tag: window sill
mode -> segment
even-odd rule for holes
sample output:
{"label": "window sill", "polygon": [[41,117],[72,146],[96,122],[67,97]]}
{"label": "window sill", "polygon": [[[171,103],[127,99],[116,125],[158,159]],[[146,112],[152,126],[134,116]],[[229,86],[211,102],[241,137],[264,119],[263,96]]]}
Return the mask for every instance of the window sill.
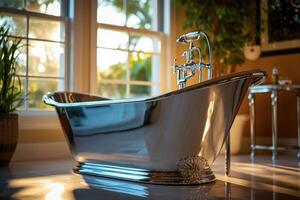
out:
{"label": "window sill", "polygon": [[46,130],[53,129],[61,129],[60,124],[57,115],[55,111],[47,111],[38,110],[34,111],[19,111],[19,130],[43,130],[48,129]]}

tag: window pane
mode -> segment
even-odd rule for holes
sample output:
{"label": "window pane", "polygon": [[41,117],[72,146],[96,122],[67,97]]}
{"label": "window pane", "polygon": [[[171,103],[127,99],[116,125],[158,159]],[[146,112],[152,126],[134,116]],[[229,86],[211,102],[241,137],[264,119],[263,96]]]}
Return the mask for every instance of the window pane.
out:
{"label": "window pane", "polygon": [[29,23],[29,38],[34,38],[51,40],[56,41],[65,41],[65,35],[64,24],[58,21],[53,21],[36,18],[30,18]]}
{"label": "window pane", "polygon": [[126,17],[125,10],[123,2],[123,0],[98,0],[97,18],[97,22],[102,23],[115,25],[124,26],[125,24]]}
{"label": "window pane", "polygon": [[128,43],[129,37],[127,33],[123,32],[106,30],[107,29],[98,29],[97,34],[97,45],[100,47],[112,48],[117,49],[128,49]]}
{"label": "window pane", "polygon": [[111,84],[98,82],[98,91],[99,95],[103,97],[107,97],[113,99],[120,99],[125,97],[126,95],[126,85],[124,84]]}
{"label": "window pane", "polygon": [[130,53],[130,80],[136,80],[147,81],[151,81],[152,73],[152,56],[148,54],[133,52],[134,53]]}
{"label": "window pane", "polygon": [[26,41],[23,40],[21,43],[21,47],[17,53],[19,54],[17,61],[17,74],[22,75],[26,75],[26,63],[27,59],[26,48]]}
{"label": "window pane", "polygon": [[135,0],[132,0],[128,1],[128,14],[126,26],[134,28],[154,29],[153,24],[152,26],[153,16],[153,1],[151,0],[145,0],[139,1]]}
{"label": "window pane", "polygon": [[160,50],[161,45],[160,40],[156,38],[147,37],[145,36],[141,36],[131,35],[130,38],[129,45],[129,49],[133,51],[137,51],[150,52],[160,53],[161,49]]}
{"label": "window pane", "polygon": [[10,28],[9,33],[10,35],[19,36],[25,37],[26,35],[26,18],[22,16],[14,15],[6,13],[0,13],[0,25],[7,24]]}
{"label": "window pane", "polygon": [[26,0],[26,10],[52,15],[59,16],[61,15],[61,0],[49,0],[51,1],[43,0]]}
{"label": "window pane", "polygon": [[111,50],[99,48],[98,47],[97,54],[97,63],[98,79],[102,78],[105,79],[126,79],[126,66],[128,55],[127,51]]}
{"label": "window pane", "polygon": [[23,4],[24,0],[1,0],[0,2],[0,6],[2,7],[6,7],[13,8],[21,9],[25,6]]}
{"label": "window pane", "polygon": [[29,108],[49,109],[51,109],[51,107],[43,103],[42,99],[43,95],[48,94],[46,93],[55,91],[62,90],[64,89],[64,81],[62,80],[41,79],[29,78],[29,89],[28,102]]}
{"label": "window pane", "polygon": [[133,85],[131,85],[130,88],[130,97],[136,97],[151,96],[151,86],[134,85]]}
{"label": "window pane", "polygon": [[160,95],[161,94],[161,90],[159,85],[152,85],[151,88],[151,96],[156,95]]}
{"label": "window pane", "polygon": [[24,77],[20,77],[21,85],[21,92],[22,96],[24,99],[22,103],[18,108],[18,110],[24,110],[25,108],[25,98],[26,100],[25,95],[25,78]]}
{"label": "window pane", "polygon": [[49,42],[35,41],[30,41],[29,48],[29,75],[43,76],[47,76],[64,77],[64,47],[62,44],[58,43]]}

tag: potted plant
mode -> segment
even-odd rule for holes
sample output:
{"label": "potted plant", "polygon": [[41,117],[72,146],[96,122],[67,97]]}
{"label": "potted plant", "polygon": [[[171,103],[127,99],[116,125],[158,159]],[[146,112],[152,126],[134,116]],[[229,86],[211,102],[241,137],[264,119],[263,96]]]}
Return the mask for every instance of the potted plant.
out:
{"label": "potted plant", "polygon": [[20,53],[21,43],[21,39],[14,38],[9,36],[9,26],[6,24],[0,26],[0,166],[7,166],[9,163],[15,150],[17,144],[18,132],[18,115],[15,111],[19,105],[20,106],[24,99],[22,95],[20,78],[17,74],[17,60]]}

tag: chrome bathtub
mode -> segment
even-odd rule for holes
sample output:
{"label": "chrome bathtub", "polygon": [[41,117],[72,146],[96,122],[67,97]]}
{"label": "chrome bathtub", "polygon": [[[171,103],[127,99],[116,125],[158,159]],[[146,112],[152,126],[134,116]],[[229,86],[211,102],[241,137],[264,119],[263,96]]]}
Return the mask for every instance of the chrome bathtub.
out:
{"label": "chrome bathtub", "polygon": [[215,177],[210,168],[223,145],[239,108],[243,98],[247,92],[249,86],[260,83],[266,74],[262,71],[255,70],[246,72],[241,72],[214,79],[155,97],[135,99],[113,100],[101,97],[71,92],[54,92],[44,96],[43,101],[47,104],[55,107],[62,127],[74,157],[78,164],[73,171],[83,174],[94,175],[155,184],[199,184],[214,181]]}

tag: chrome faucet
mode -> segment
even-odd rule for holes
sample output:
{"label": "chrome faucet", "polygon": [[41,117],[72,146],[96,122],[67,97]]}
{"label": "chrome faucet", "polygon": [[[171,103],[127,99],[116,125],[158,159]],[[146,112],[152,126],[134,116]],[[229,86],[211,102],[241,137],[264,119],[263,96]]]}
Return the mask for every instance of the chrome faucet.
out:
{"label": "chrome faucet", "polygon": [[[182,56],[185,57],[185,64],[180,66],[177,65],[176,60],[175,58],[174,63],[174,64],[172,68],[174,73],[177,73],[177,83],[180,89],[181,89],[187,86],[186,85],[187,80],[194,76],[196,70],[199,70],[199,81],[200,83],[203,79],[203,68],[207,68],[208,72],[208,79],[212,79],[213,75],[212,56],[210,42],[208,37],[207,34],[201,31],[197,31],[195,32],[191,32],[183,35],[178,38],[177,41],[178,43],[183,44],[189,43],[189,47],[187,50],[183,52]],[[193,43],[198,40],[200,40],[202,36],[206,39],[207,44],[208,48],[208,53],[209,59],[208,63],[203,63],[203,58],[200,47],[195,47]],[[194,57],[194,52],[198,53],[199,57],[197,64],[194,60],[195,56]]]}

